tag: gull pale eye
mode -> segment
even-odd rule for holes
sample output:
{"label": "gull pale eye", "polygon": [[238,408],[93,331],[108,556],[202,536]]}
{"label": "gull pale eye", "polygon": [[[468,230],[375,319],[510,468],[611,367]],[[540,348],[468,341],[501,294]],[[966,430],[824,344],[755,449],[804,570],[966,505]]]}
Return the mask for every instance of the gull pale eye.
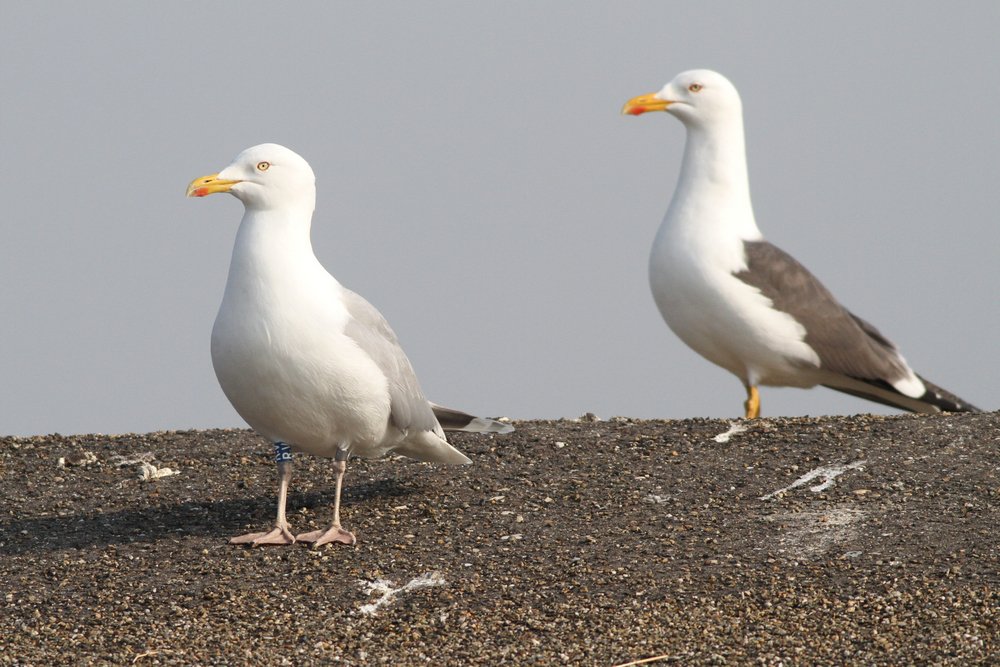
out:
{"label": "gull pale eye", "polygon": [[698,93],[703,89],[703,85],[698,83],[693,83],[688,86],[689,91],[693,93]]}
{"label": "gull pale eye", "polygon": [[256,167],[258,171],[263,172],[268,170],[270,166],[270,163],[266,161],[263,161],[258,163]]}

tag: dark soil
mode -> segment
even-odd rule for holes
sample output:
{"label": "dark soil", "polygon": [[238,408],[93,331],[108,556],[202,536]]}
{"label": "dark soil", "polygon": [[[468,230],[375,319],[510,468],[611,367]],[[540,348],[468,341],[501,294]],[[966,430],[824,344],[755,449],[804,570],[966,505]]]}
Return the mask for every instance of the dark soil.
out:
{"label": "dark soil", "polygon": [[[116,436],[0,438],[0,610],[0,664],[172,664],[615,665],[659,656],[646,664],[999,664],[1000,649],[1000,416],[984,415],[763,419],[722,443],[713,439],[731,426],[718,420],[520,422],[511,436],[451,435],[450,440],[475,461],[472,467],[431,466],[396,457],[348,464],[343,523],[359,537],[357,546],[248,548],[228,545],[227,537],[272,525],[277,479],[267,443],[247,431],[174,432]],[[288,515],[294,532],[323,527],[330,518],[333,486],[328,461],[297,455]],[[838,465],[843,472],[821,491],[824,475],[762,500],[820,467]],[[178,474],[141,482],[141,461]],[[379,582],[395,589],[412,584],[377,607]]]}

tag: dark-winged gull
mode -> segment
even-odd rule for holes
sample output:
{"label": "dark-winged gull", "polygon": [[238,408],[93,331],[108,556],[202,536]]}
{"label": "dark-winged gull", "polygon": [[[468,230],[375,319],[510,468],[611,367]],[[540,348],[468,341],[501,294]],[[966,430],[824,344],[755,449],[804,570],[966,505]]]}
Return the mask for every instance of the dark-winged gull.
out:
{"label": "dark-winged gull", "polygon": [[[197,197],[228,191],[246,207],[236,238],[227,283],[211,337],[212,362],[222,389],[236,410],[257,432],[274,443],[279,482],[276,525],[272,530],[233,537],[231,543],[271,544],[355,542],[355,536],[341,526],[339,507],[343,479],[349,455],[371,458],[393,452],[426,462],[469,464],[470,460],[447,442],[441,423],[451,430],[503,433],[513,430],[509,425],[429,403],[392,329],[377,309],[357,294],[345,288],[323,268],[312,251],[310,229],[316,196],[314,171],[301,156],[277,144],[263,144],[245,150],[221,172],[193,180],[186,194]],[[336,483],[333,520],[328,528],[293,536],[286,520],[286,499],[291,476],[291,450],[335,459]]]}
{"label": "dark-winged gull", "polygon": [[980,411],[972,405],[915,374],[894,344],[870,324],[846,310],[802,264],[764,239],[754,220],[748,183],[741,101],[736,88],[723,76],[710,70],[694,70],[681,73],[658,92],[633,98],[626,103],[621,113],[633,115],[664,110],[682,121],[688,132],[678,184],[652,248],[648,270],[655,302],[669,327],[682,341],[705,358],[736,375],[746,388],[745,418],[760,416],[759,385],[810,387],[819,385],[912,412]]}

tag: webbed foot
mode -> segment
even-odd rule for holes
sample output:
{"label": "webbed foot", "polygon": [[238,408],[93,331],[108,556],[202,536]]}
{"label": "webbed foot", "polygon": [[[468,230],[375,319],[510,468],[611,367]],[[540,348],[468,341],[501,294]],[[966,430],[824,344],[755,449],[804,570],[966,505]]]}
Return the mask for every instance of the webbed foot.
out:
{"label": "webbed foot", "polygon": [[296,541],[296,537],[292,534],[286,526],[276,526],[269,532],[257,532],[234,537],[230,539],[230,544],[251,544],[251,546],[290,545]]}
{"label": "webbed foot", "polygon": [[337,542],[349,545],[357,544],[354,534],[344,529],[338,525],[333,525],[324,530],[318,530],[297,535],[295,538],[297,542],[311,543],[315,546],[319,546],[331,542]]}

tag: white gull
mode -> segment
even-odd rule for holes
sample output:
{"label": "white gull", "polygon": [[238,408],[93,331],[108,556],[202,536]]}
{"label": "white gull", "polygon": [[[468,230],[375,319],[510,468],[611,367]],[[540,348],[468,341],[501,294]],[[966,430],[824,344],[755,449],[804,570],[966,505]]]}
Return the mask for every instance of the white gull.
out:
{"label": "white gull", "polygon": [[[224,295],[211,336],[212,361],[222,389],[239,414],[260,434],[274,443],[279,476],[277,519],[273,530],[234,537],[232,543],[269,544],[355,542],[354,535],[341,527],[339,511],[343,476],[349,455],[371,458],[394,452],[422,461],[468,465],[470,460],[447,442],[440,420],[451,430],[510,432],[511,426],[432,404],[425,398],[412,367],[385,319],[369,302],[343,286],[324,269],[314,254],[309,235],[316,195],[314,171],[302,157],[281,145],[263,144],[245,150],[221,172],[193,180],[187,195],[199,197],[227,191],[244,203],[245,212],[237,234]],[[328,528],[293,536],[286,521],[286,498],[291,475],[291,449],[335,460],[336,486],[333,521]]]}

